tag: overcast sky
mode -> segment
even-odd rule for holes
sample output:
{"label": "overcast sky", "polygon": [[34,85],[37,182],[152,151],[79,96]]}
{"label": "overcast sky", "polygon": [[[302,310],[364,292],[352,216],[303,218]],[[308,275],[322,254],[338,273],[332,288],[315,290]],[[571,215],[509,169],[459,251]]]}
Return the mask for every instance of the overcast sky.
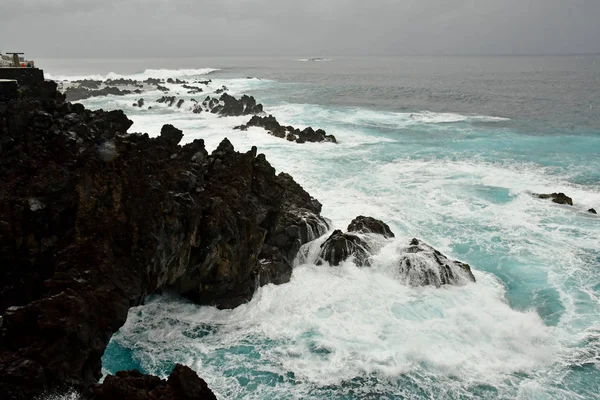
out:
{"label": "overcast sky", "polygon": [[23,51],[37,58],[57,56],[65,57],[190,56],[300,55],[313,56],[434,54],[527,54],[600,53],[600,0],[261,0],[0,0],[0,51]]}

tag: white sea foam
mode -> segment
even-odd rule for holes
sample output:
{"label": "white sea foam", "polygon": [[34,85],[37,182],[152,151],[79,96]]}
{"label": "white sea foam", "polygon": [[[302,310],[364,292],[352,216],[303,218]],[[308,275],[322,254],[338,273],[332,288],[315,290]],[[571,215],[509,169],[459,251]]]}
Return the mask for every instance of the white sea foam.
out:
{"label": "white sea foam", "polygon": [[122,74],[111,72],[105,75],[96,74],[72,76],[73,75],[53,75],[49,73],[45,73],[46,79],[58,81],[70,81],[86,79],[96,80],[119,79],[123,79],[144,80],[149,78],[166,79],[171,78],[198,77],[209,74],[212,72],[218,71],[218,69],[208,68],[202,68],[198,69],[147,69],[141,73],[127,74]]}

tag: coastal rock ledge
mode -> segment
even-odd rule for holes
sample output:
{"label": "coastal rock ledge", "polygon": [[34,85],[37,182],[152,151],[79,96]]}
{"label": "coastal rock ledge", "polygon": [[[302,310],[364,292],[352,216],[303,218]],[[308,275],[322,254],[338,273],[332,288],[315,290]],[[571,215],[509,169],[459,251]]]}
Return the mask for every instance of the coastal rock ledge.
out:
{"label": "coastal rock ledge", "polygon": [[[172,290],[203,304],[230,309],[250,300],[258,285],[289,282],[294,256],[303,244],[325,233],[329,225],[320,215],[321,205],[287,174],[279,174],[255,148],[245,153],[236,152],[227,138],[209,155],[201,139],[180,147],[181,131],[166,125],[159,137],[126,133],[133,123],[120,111],[89,111],[79,104],[66,103],[53,82],[45,82],[22,83],[18,93],[0,100],[0,316],[0,399],[33,399],[41,395],[75,389],[88,398],[104,398],[97,393],[112,393],[94,386],[101,376],[101,358],[112,335],[124,324],[130,307],[142,304],[149,293]],[[161,382],[133,373],[124,373],[104,381],[104,386],[122,379],[124,387],[151,381],[157,391],[186,388],[186,383]],[[194,371],[178,370],[174,380],[194,381]],[[164,395],[155,398],[206,398]],[[143,398],[125,393],[114,398]]]}

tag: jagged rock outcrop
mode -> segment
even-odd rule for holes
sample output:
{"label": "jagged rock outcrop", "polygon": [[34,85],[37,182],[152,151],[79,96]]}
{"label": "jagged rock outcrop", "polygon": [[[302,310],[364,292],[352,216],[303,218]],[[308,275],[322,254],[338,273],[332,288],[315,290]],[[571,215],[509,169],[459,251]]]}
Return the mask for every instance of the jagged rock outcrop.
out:
{"label": "jagged rock outcrop", "polygon": [[387,238],[391,238],[395,237],[394,233],[391,230],[387,224],[381,221],[371,217],[359,216],[352,220],[347,229],[348,232],[353,232],[372,233],[379,234]]}
{"label": "jagged rock outcrop", "polygon": [[438,287],[449,284],[454,285],[460,285],[469,282],[475,282],[475,278],[472,273],[469,265],[455,260],[451,260],[432,247],[417,239],[412,239],[408,247],[402,249],[398,265],[399,274],[401,279],[411,286],[419,286],[432,285]]}
{"label": "jagged rock outcrop", "polygon": [[177,97],[173,96],[164,96],[156,100],[157,103],[167,104],[170,108],[175,102]]}
{"label": "jagged rock outcrop", "polygon": [[344,233],[340,230],[335,230],[330,237],[321,244],[321,250],[317,262],[317,266],[327,261],[330,265],[337,266],[352,256],[355,264],[360,267],[371,265],[370,258],[373,249],[363,237],[357,235],[354,233],[382,235],[385,238],[393,238],[394,236],[388,225],[381,221],[371,217],[359,216],[352,220],[347,229],[349,233]]}
{"label": "jagged rock outcrop", "polygon": [[107,376],[103,383],[92,388],[85,396],[85,400],[114,400],[118,399],[129,400],[145,400],[149,399],[158,400],[218,400],[203,379],[199,378],[195,372],[185,365],[177,364],[166,381],[155,376],[145,375],[136,370],[130,371],[120,371],[115,375]]}
{"label": "jagged rock outcrop", "polygon": [[282,126],[272,115],[264,116],[254,115],[246,124],[234,127],[236,129],[245,131],[252,126],[261,127],[268,131],[268,133],[274,136],[287,139],[289,141],[294,141],[298,143],[313,142],[330,142],[337,143],[335,136],[326,134],[326,132],[321,129],[314,130],[312,127],[308,127],[301,131],[298,129],[291,126]]}
{"label": "jagged rock outcrop", "polygon": [[122,78],[119,78],[115,79],[108,79],[103,82],[108,86],[132,86],[142,88],[143,84],[139,81],[131,79]]}
{"label": "jagged rock outcrop", "polygon": [[108,86],[101,89],[95,90],[91,90],[86,88],[82,86],[72,87],[67,88],[64,92],[68,101],[76,101],[86,99],[93,97],[105,96],[110,95],[118,96],[122,96],[130,94],[135,92],[127,90],[122,90],[116,87]]}
{"label": "jagged rock outcrop", "polygon": [[337,266],[342,262],[354,256],[354,263],[359,267],[370,266],[369,260],[371,249],[365,240],[353,234],[344,233],[340,230],[335,230],[331,235],[321,246],[321,251],[316,265],[320,265],[324,262],[328,262],[331,266]]}
{"label": "jagged rock outcrop", "polygon": [[564,204],[572,206],[573,204],[573,199],[563,193],[553,193],[549,194],[535,194],[533,195],[541,199],[550,199],[555,203],[560,204]]}
{"label": "jagged rock outcrop", "polygon": [[79,104],[67,103],[56,91],[56,84],[42,82],[34,88],[21,88],[22,97],[0,104],[0,339],[0,399],[31,399],[47,391],[72,387],[84,390],[101,376],[101,357],[112,334],[124,324],[129,307],[141,304],[150,292],[174,290],[200,303],[232,308],[249,300],[259,285],[289,281],[293,259],[301,245],[326,231],[328,226],[320,215],[321,205],[286,174],[278,174],[257,149],[238,154],[226,138],[212,154],[208,154],[201,139],[179,147],[180,131],[166,125],[156,139],[144,134],[126,134],[132,123],[121,111],[89,111]]}

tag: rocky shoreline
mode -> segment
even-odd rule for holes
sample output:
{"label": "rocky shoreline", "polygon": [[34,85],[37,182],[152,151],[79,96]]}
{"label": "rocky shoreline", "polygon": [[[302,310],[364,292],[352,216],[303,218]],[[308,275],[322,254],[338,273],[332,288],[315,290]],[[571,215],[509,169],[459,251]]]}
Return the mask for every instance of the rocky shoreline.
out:
{"label": "rocky shoreline", "polygon": [[[129,79],[83,80],[61,83],[59,88],[65,95],[67,101],[74,101],[110,95],[117,96],[122,96],[134,94],[141,94],[147,91],[158,90],[164,93],[172,92],[163,84],[177,85],[174,94],[164,95],[155,101],[156,103],[187,110],[194,114],[207,113],[215,114],[224,117],[252,115],[251,119],[245,124],[234,127],[234,130],[246,131],[250,127],[261,127],[270,135],[300,144],[308,142],[326,142],[337,143],[335,136],[327,134],[324,130],[307,127],[302,130],[289,126],[283,126],[271,115],[266,115],[263,109],[263,105],[258,103],[253,96],[243,95],[238,99],[228,94],[228,88],[223,86],[214,90],[210,87],[211,80],[189,82],[185,80],[173,79],[156,79],[150,78],[143,81]],[[178,98],[180,89],[188,94],[211,93],[218,96],[213,97],[209,95],[203,100]],[[147,105],[145,98],[140,98],[131,105],[142,110],[146,105],[148,109],[152,109],[153,105]],[[196,85],[205,85],[203,88]],[[190,105],[184,107],[184,103]]]}
{"label": "rocky shoreline", "polygon": [[200,303],[229,309],[249,300],[258,286],[270,283],[281,284],[290,280],[293,259],[302,245],[328,231],[328,222],[320,216],[321,204],[285,173],[276,174],[274,169],[256,148],[246,153],[236,152],[227,138],[209,155],[201,139],[179,147],[183,132],[166,124],[158,138],[127,132],[132,123],[121,111],[89,111],[79,104],[67,103],[53,82],[42,82],[22,88],[19,97],[0,103],[0,173],[3,183],[0,193],[0,259],[1,269],[0,306],[0,399],[31,399],[48,391],[77,389],[90,398],[99,398],[90,390],[101,376],[101,358],[112,335],[125,321],[129,307],[141,304],[149,293],[172,290]]}
{"label": "rocky shoreline", "polygon": [[[101,358],[112,335],[125,323],[129,308],[142,304],[148,295],[170,290],[201,304],[231,309],[250,300],[258,287],[268,284],[284,284],[291,279],[293,262],[303,246],[325,235],[330,229],[329,221],[321,215],[321,205],[286,173],[277,173],[256,147],[245,153],[237,152],[226,138],[209,154],[202,139],[180,146],[184,132],[171,125],[164,125],[158,138],[128,131],[132,123],[122,111],[92,111],[66,101],[54,82],[42,80],[44,75],[20,84],[19,91],[5,90],[0,100],[0,263],[0,398],[20,400],[75,390],[85,399],[216,399],[206,383],[187,367],[178,364],[166,381],[135,371],[122,371],[98,384],[101,374]],[[415,238],[398,253],[398,278],[410,285],[461,285],[476,281],[468,265],[448,258]],[[375,249],[371,242],[393,240],[394,235],[387,223],[361,215],[351,222],[346,233],[336,230],[322,244],[317,264],[335,266],[350,258],[357,266],[368,267]],[[250,96],[238,100],[230,96],[223,104],[213,104],[222,111],[253,114],[259,105]]]}

